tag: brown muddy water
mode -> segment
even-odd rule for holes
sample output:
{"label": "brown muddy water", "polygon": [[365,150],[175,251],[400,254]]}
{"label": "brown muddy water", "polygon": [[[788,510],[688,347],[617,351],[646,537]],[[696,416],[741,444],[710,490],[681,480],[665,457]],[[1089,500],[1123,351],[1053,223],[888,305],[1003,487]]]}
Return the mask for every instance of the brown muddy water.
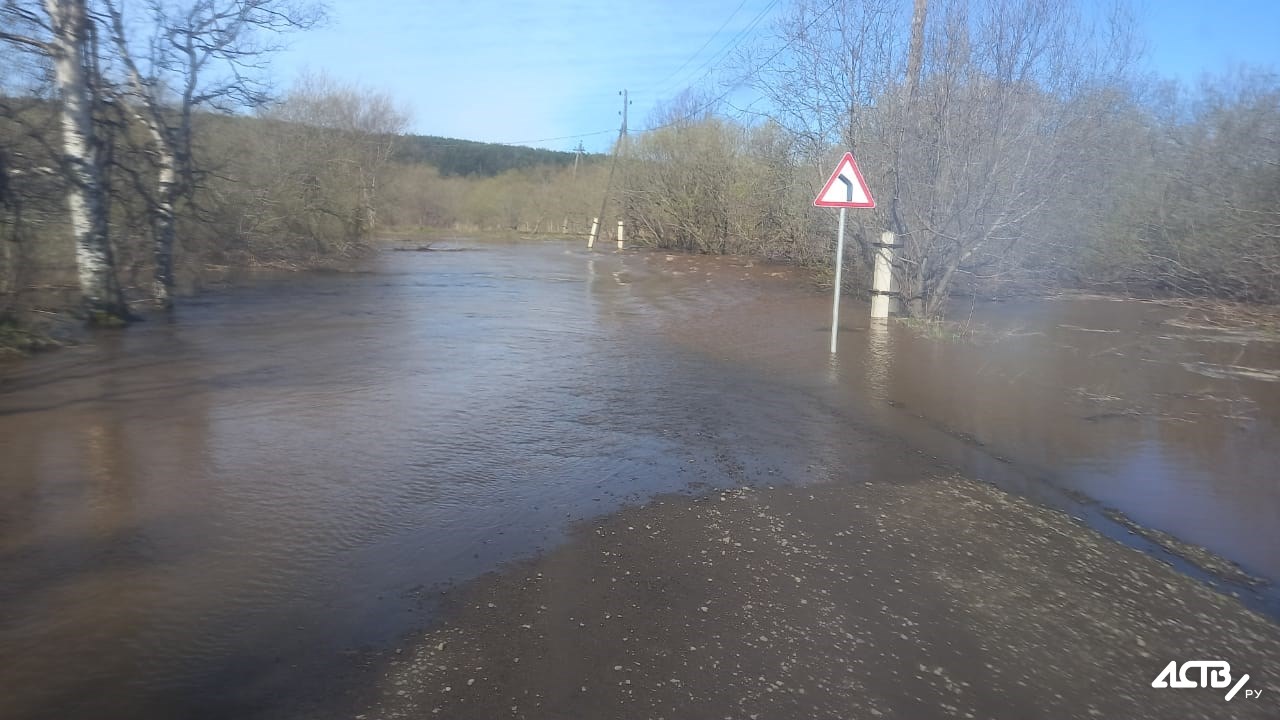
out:
{"label": "brown muddy water", "polygon": [[915,449],[965,472],[1063,508],[1120,540],[1141,547],[1277,617],[1276,591],[1203,572],[1195,554],[1132,524],[1153,528],[1230,559],[1261,580],[1280,576],[1280,344],[1265,337],[1207,327],[1190,312],[1151,304],[1080,299],[986,303],[959,312],[980,329],[970,341],[926,339],[900,325],[869,329],[861,301],[847,300],[838,357],[827,354],[830,303],[793,270],[741,259],[585,251],[575,243],[497,244],[457,241],[458,252],[384,252],[361,271],[260,279],[182,303],[173,322],[155,320],[82,346],[0,368],[0,717],[268,717],[330,693],[369,648],[384,648],[428,622],[438,590],[558,541],[568,524],[659,493],[719,486],[856,480],[913,481],[853,438]]}

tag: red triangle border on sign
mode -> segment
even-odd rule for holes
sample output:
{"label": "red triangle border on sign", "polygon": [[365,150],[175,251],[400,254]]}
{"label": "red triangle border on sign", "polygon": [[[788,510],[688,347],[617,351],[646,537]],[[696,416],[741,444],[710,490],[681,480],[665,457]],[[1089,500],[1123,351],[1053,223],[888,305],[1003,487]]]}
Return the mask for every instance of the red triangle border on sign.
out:
{"label": "red triangle border on sign", "polygon": [[[846,152],[835,170],[821,190],[814,201],[814,206],[821,207],[860,208],[875,208],[875,201],[866,182],[861,173],[851,152]],[[845,164],[849,164],[858,183],[867,200],[866,202],[826,202],[821,199],[838,179]]]}

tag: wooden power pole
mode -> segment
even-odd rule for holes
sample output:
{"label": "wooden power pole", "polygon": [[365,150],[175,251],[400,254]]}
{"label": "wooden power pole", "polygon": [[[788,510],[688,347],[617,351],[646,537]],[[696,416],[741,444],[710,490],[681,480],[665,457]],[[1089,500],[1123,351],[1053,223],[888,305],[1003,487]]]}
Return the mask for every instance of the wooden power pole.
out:
{"label": "wooden power pole", "polygon": [[[627,133],[627,112],[630,102],[628,98],[628,91],[624,89],[618,93],[623,97],[623,107],[620,113],[622,120],[617,143],[616,143],[599,215],[593,220],[592,227],[588,242],[588,248],[592,248],[598,236],[600,226],[604,219],[604,215],[619,155],[622,151]],[[621,241],[618,248],[621,249]]]}

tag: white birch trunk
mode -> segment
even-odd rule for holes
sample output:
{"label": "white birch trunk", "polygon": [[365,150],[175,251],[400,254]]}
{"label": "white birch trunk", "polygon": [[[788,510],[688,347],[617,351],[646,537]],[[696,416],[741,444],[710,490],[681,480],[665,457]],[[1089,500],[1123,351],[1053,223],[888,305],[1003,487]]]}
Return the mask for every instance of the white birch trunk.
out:
{"label": "white birch trunk", "polygon": [[153,221],[153,254],[155,267],[153,286],[153,300],[162,307],[171,308],[173,303],[172,293],[174,285],[173,264],[173,251],[176,232],[175,203],[178,192],[176,159],[170,146],[157,137],[156,142],[158,156],[157,195]]}
{"label": "white birch trunk", "polygon": [[[124,65],[138,105],[133,108],[133,116],[147,129],[152,141],[154,157],[157,168],[155,197],[150,204],[154,269],[152,287],[152,300],[161,307],[167,309],[172,308],[174,280],[174,243],[176,235],[176,218],[175,207],[181,190],[178,181],[178,159],[174,141],[166,129],[160,107],[153,90],[149,89],[143,79],[126,40],[121,10],[114,3],[107,3],[107,10],[112,22],[113,37],[119,59]],[[179,128],[178,144],[190,147],[190,100],[192,75],[182,105],[182,122]]]}
{"label": "white birch trunk", "polygon": [[127,314],[115,274],[114,259],[109,241],[102,169],[93,141],[92,99],[88,79],[86,49],[88,38],[85,0],[44,0],[44,6],[52,25],[53,35],[50,44],[55,75],[62,99],[61,112],[63,161],[70,179],[67,195],[70,220],[76,245],[76,257],[81,294],[91,322],[109,324],[126,320]]}

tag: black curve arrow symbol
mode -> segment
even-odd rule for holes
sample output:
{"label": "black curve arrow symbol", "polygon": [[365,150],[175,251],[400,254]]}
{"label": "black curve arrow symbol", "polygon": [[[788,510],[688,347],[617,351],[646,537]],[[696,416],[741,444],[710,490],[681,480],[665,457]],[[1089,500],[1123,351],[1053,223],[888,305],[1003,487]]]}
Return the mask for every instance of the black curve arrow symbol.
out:
{"label": "black curve arrow symbol", "polygon": [[853,190],[853,185],[851,181],[846,178],[842,173],[836,178],[846,186],[846,202],[852,202]]}

